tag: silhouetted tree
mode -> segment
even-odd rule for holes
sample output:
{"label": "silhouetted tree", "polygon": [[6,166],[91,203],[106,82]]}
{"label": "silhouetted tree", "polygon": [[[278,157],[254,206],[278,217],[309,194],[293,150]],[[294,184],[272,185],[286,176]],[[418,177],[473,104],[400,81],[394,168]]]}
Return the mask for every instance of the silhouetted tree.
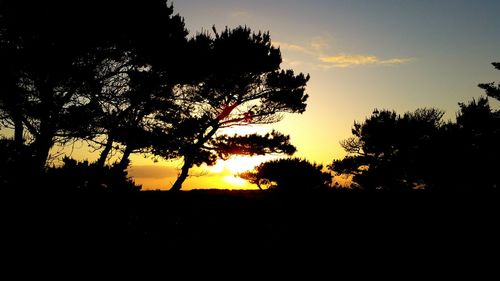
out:
{"label": "silhouetted tree", "polygon": [[[448,138],[453,140],[447,148],[455,150],[447,153],[450,160],[449,165],[456,173],[453,175],[448,175],[448,179],[454,180],[452,186],[458,189],[465,190],[497,190],[500,185],[500,165],[498,159],[500,159],[500,117],[500,111],[492,109],[487,98],[481,97],[477,100],[473,100],[468,103],[459,103],[460,109],[457,115],[457,120],[456,125],[450,127],[448,131]],[[493,83],[479,84],[480,88],[484,89],[487,96],[500,100],[500,85]],[[500,63],[492,63],[496,69],[500,70]],[[447,187],[444,183],[440,187]],[[441,180],[443,183],[446,179]]]}
{"label": "silhouetted tree", "polygon": [[306,160],[297,158],[290,159],[281,159],[265,162],[256,167],[253,172],[252,170],[238,175],[242,178],[247,180],[251,183],[257,185],[261,190],[265,187],[276,190],[287,192],[301,192],[325,190],[329,188],[332,180],[331,174],[323,171],[323,166],[317,164],[311,163]]}
{"label": "silhouetted tree", "polygon": [[[221,137],[221,129],[252,124],[268,124],[280,121],[283,113],[301,113],[305,110],[307,97],[305,93],[305,86],[310,77],[302,74],[296,75],[290,70],[280,70],[281,56],[279,49],[272,47],[269,33],[254,33],[247,27],[239,27],[233,30],[227,29],[220,34],[214,29],[214,37],[207,34],[199,34],[191,40],[189,47],[193,54],[190,60],[198,66],[193,69],[195,81],[177,87],[175,93],[177,102],[181,108],[181,119],[172,133],[175,138],[165,143],[159,143],[155,148],[155,154],[167,157],[183,157],[184,163],[179,176],[170,190],[180,190],[184,181],[187,177],[191,167],[205,163],[211,165],[217,158],[228,153],[248,155],[275,152],[293,153],[288,138],[276,133],[260,136],[254,135],[243,137]],[[259,145],[251,146],[249,140],[255,141]]]}
{"label": "silhouetted tree", "polygon": [[[417,187],[424,187],[429,190],[446,191],[458,191],[463,190],[472,191],[497,190],[500,183],[499,169],[500,147],[500,111],[491,109],[488,98],[481,97],[468,103],[459,103],[460,110],[457,114],[456,122],[441,123],[442,114],[439,110],[431,109],[418,110],[413,113],[407,113],[402,117],[391,111],[376,111],[363,124],[354,123],[353,137],[340,143],[349,155],[343,159],[334,161],[330,168],[338,173],[354,175],[353,180],[361,187],[367,189],[383,189],[390,190],[411,189]],[[489,97],[498,98],[499,86],[492,83],[479,85]],[[498,69],[500,64],[492,64]]]}
{"label": "silhouetted tree", "polygon": [[[479,84],[478,86],[481,88],[485,90],[487,96],[494,98],[500,101],[500,84],[495,85],[495,83],[493,82],[491,83],[487,83]],[[500,70],[500,64],[499,62],[495,62],[491,64],[498,70]]]}
{"label": "silhouetted tree", "polygon": [[[161,0],[142,2],[104,1],[88,1],[81,3],[58,1],[1,1],[0,6],[0,46],[2,62],[0,73],[7,78],[0,81],[0,116],[5,125],[14,127],[16,143],[22,144],[23,128],[27,129],[28,142],[33,148],[34,161],[39,170],[43,169],[53,143],[62,143],[73,138],[94,139],[110,132],[114,124],[121,124],[119,130],[133,128],[143,128],[142,118],[149,115],[149,109],[141,100],[135,103],[121,97],[123,93],[134,92],[136,101],[138,88],[145,92],[144,86],[138,87],[129,85],[130,77],[134,75],[162,76],[163,85],[176,80],[185,73],[180,51],[185,49],[187,31],[181,18],[173,15],[173,8]],[[117,138],[128,147],[128,143],[133,142],[133,148],[126,149],[126,155],[141,145],[122,134]],[[140,98],[151,102],[147,95],[141,93]],[[110,118],[117,122],[107,122]],[[148,87],[161,87],[156,84]],[[124,164],[128,157],[124,157]]]}
{"label": "silhouetted tree", "polygon": [[23,126],[27,128],[31,136],[34,149],[34,161],[40,170],[44,165],[50,149],[55,141],[56,136],[65,137],[68,130],[60,124],[74,106],[78,106],[79,102],[75,97],[75,93],[79,91],[83,85],[76,81],[81,69],[76,60],[83,55],[82,48],[86,48],[84,42],[80,42],[71,28],[75,22],[71,20],[69,13],[59,13],[58,3],[43,3],[19,1],[2,1],[0,9],[1,17],[1,28],[2,59],[2,72],[10,72],[8,79],[2,82],[2,112],[5,118],[15,125],[16,134],[18,139]]}
{"label": "silhouetted tree", "polygon": [[337,173],[354,175],[353,181],[365,189],[378,189],[391,190],[412,189],[425,181],[424,161],[429,161],[429,152],[434,150],[431,146],[438,135],[443,124],[441,120],[443,112],[438,109],[419,109],[414,112],[405,113],[402,117],[393,111],[384,110],[380,111],[375,110],[371,117],[367,118],[363,124],[355,122],[352,131],[354,136],[341,142],[342,147],[350,154],[342,160],[335,160],[330,168]]}
{"label": "silhouetted tree", "polygon": [[500,148],[497,143],[500,143],[500,120],[498,112],[493,112],[486,97],[482,97],[466,104],[460,103],[460,110],[457,116],[457,123],[446,126],[446,130],[443,134],[444,140],[441,145],[444,154],[440,162],[447,169],[441,168],[441,173],[434,175],[436,183],[436,188],[446,190],[469,190],[473,191],[490,190],[497,188],[500,184],[500,177],[498,172],[500,168],[498,161],[500,157]]}
{"label": "silhouetted tree", "polygon": [[[169,128],[173,127],[178,116],[172,93],[173,82],[161,78],[163,71],[151,68],[145,69],[129,69],[125,78],[113,87],[104,87],[102,93],[96,97],[100,105],[100,111],[94,123],[98,134],[90,140],[104,147],[98,160],[98,165],[103,166],[113,147],[118,143],[123,147],[123,154],[119,165],[126,169],[126,164],[131,153],[138,152],[148,152],[155,138],[169,133]],[[106,136],[106,141],[102,144],[103,136]]]}
{"label": "silhouetted tree", "polygon": [[[160,134],[168,134],[167,129],[176,123],[175,107],[173,100],[172,88],[192,76],[185,63],[185,57],[191,55],[186,52],[187,42],[187,32],[182,18],[177,15],[173,15],[173,7],[166,5],[164,1],[154,1],[138,5],[130,6],[128,12],[134,13],[133,17],[140,21],[124,31],[124,38],[130,40],[125,45],[122,40],[117,41],[113,47],[114,56],[108,57],[100,64],[97,72],[100,78],[99,93],[92,98],[99,104],[100,113],[94,125],[98,133],[91,139],[104,147],[97,164],[103,166],[109,153],[116,143],[120,144],[123,149],[123,155],[119,165],[125,168],[130,154],[136,152],[148,152],[154,137]],[[106,140],[102,143],[105,136]]]}

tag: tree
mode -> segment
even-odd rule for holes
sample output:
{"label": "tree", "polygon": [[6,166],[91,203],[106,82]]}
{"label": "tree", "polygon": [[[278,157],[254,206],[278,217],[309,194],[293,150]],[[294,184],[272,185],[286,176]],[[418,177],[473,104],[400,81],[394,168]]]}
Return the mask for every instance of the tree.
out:
{"label": "tree", "polygon": [[413,112],[406,113],[402,116],[398,115],[393,111],[384,110],[380,111],[375,110],[371,117],[367,118],[364,123],[355,122],[352,131],[354,136],[341,142],[342,147],[350,154],[342,160],[335,160],[330,167],[336,173],[354,175],[353,181],[363,188],[368,190],[377,189],[391,190],[412,189],[424,182],[426,177],[425,162],[430,161],[435,150],[433,146],[443,124],[442,120],[443,111],[432,109],[419,109]]}
{"label": "tree", "polygon": [[[487,96],[494,98],[500,101],[500,84],[495,85],[495,83],[491,82],[493,83],[487,83],[479,84],[478,86],[481,88],[485,90]],[[491,64],[498,70],[500,70],[500,62],[495,62]]]}
{"label": "tree", "polygon": [[33,138],[34,155],[38,168],[42,169],[48,156],[49,150],[53,145],[56,135],[64,136],[67,131],[58,124],[77,102],[73,97],[81,85],[76,80],[80,67],[73,63],[83,53],[73,33],[58,23],[68,21],[68,26],[72,23],[66,14],[57,15],[56,3],[33,4],[23,8],[23,1],[15,2],[5,0],[0,8],[2,36],[1,42],[2,56],[5,60],[2,64],[2,72],[10,72],[8,79],[2,82],[2,111],[4,119],[14,123],[17,140],[21,136],[23,127],[26,127]]}
{"label": "tree", "polygon": [[472,190],[476,191],[496,189],[500,184],[500,177],[498,174],[500,167],[498,160],[500,156],[500,115],[491,109],[487,98],[481,97],[477,100],[473,100],[468,103],[459,103],[460,110],[457,116],[457,123],[449,127],[447,132],[448,144],[446,148],[448,152],[448,169],[454,173],[445,173],[446,177],[441,179],[441,183],[438,187],[447,188],[446,181],[457,190]]}
{"label": "tree", "polygon": [[178,15],[174,15],[172,5],[166,5],[164,1],[149,1],[138,5],[128,6],[123,17],[135,18],[138,22],[126,27],[122,39],[117,41],[113,48],[114,56],[108,57],[104,62],[100,64],[97,73],[100,78],[99,93],[93,98],[99,106],[99,116],[94,124],[97,133],[89,139],[103,147],[98,163],[100,167],[104,165],[108,155],[117,142],[123,149],[123,155],[119,165],[126,168],[130,154],[136,152],[148,152],[154,138],[161,134],[168,134],[168,128],[175,124],[176,112],[173,102],[172,88],[192,76],[185,63],[186,56],[191,55],[185,52],[187,45],[187,31],[184,26],[184,20]]}
{"label": "tree", "polygon": [[[452,163],[454,169],[458,174],[462,175],[459,181],[455,183],[458,188],[468,190],[497,190],[500,186],[500,178],[499,174],[500,166],[498,159],[500,159],[500,117],[500,111],[492,109],[487,98],[481,96],[477,101],[473,100],[468,103],[459,103],[460,109],[457,115],[457,121],[454,130],[450,130],[455,139],[453,146],[457,155]],[[487,96],[500,100],[500,84],[490,83],[477,85],[484,90]],[[500,70],[500,63],[491,63],[498,70]]]}
{"label": "tree", "polygon": [[[94,98],[99,105],[99,111],[93,124],[96,134],[89,137],[92,142],[104,147],[97,162],[98,166],[103,166],[109,154],[117,142],[123,147],[123,155],[120,161],[120,167],[127,168],[129,154],[136,152],[149,152],[154,140],[160,134],[169,134],[169,128],[177,121],[177,106],[173,103],[172,82],[162,78],[165,72],[151,65],[147,68],[135,67],[127,69],[124,78],[114,77],[118,81],[111,87],[104,85],[99,95]],[[105,136],[106,141],[101,143]]]}
{"label": "tree", "polygon": [[290,159],[281,159],[265,162],[256,167],[254,171],[250,171],[240,174],[240,177],[249,181],[250,183],[255,184],[262,190],[263,186],[269,189],[273,189],[285,192],[302,192],[324,190],[328,189],[332,180],[331,174],[322,171],[324,166],[308,162],[307,160],[296,158],[292,158]]}
{"label": "tree", "polygon": [[[198,66],[193,69],[193,75],[196,79],[178,86],[175,90],[176,99],[181,111],[181,119],[171,134],[176,137],[164,143],[155,144],[155,154],[165,157],[182,157],[184,163],[178,178],[170,190],[180,190],[192,166],[204,164],[212,165],[218,157],[224,157],[230,154],[241,154],[248,155],[279,152],[290,153],[294,151],[289,142],[289,138],[275,132],[262,136],[254,135],[229,137],[220,132],[226,128],[259,124],[269,124],[277,122],[283,117],[282,113],[301,113],[305,111],[307,96],[304,90],[309,77],[303,74],[295,75],[292,70],[280,70],[281,56],[279,49],[273,47],[268,33],[253,33],[248,27],[239,27],[232,30],[226,28],[220,35],[214,28],[214,37],[205,33],[199,34],[190,41],[189,47],[193,54],[189,59]],[[249,141],[259,144],[254,146]]]}
{"label": "tree", "polygon": [[[416,187],[424,187],[429,190],[444,191],[473,191],[496,190],[500,185],[499,166],[500,150],[500,112],[492,109],[486,96],[466,103],[459,103],[460,108],[455,122],[442,123],[442,111],[431,109],[423,109],[400,116],[390,111],[376,111],[361,124],[356,122],[352,131],[354,136],[340,143],[349,155],[341,160],[335,160],[330,167],[335,173],[352,174],[354,182],[364,189],[378,189],[391,190],[412,189]],[[479,84],[489,97],[498,98],[499,86],[489,82],[488,84]],[[500,67],[499,63],[492,63],[496,68]]]}
{"label": "tree", "polygon": [[[34,2],[33,1],[1,1],[0,6],[0,46],[2,62],[0,73],[7,74],[0,84],[0,115],[5,125],[14,127],[17,142],[22,143],[23,128],[28,130],[28,142],[34,149],[34,158],[39,170],[43,170],[51,147],[56,143],[63,143],[74,138],[93,139],[108,132],[91,119],[106,124],[105,111],[115,105],[119,106],[114,112],[127,119],[115,118],[121,121],[128,120],[132,122],[128,127],[136,127],[149,112],[143,108],[131,108],[127,111],[120,95],[128,91],[130,76],[138,72],[164,76],[163,84],[183,74],[180,51],[184,49],[187,34],[182,18],[173,14],[173,8],[160,0],[135,3],[119,1],[88,1],[84,3],[57,1]],[[113,90],[122,89],[119,95]]]}

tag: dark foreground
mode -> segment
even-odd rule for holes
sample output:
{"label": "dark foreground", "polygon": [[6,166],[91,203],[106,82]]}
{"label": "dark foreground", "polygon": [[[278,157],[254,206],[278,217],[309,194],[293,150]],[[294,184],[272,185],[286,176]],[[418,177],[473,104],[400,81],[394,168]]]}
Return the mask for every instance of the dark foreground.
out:
{"label": "dark foreground", "polygon": [[11,258],[18,256],[22,259],[37,253],[55,252],[61,255],[83,251],[94,253],[96,259],[105,250],[125,252],[139,250],[155,251],[166,256],[181,253],[195,257],[208,257],[214,254],[258,254],[266,260],[285,253],[314,252],[328,257],[335,256],[345,259],[374,259],[383,254],[396,256],[416,252],[439,260],[439,254],[462,253],[466,251],[485,251],[484,256],[498,248],[500,208],[498,193],[480,194],[384,193],[360,193],[338,192],[318,194],[287,195],[254,191],[194,191],[181,193],[155,192],[143,192],[126,194],[106,193],[39,194],[34,193],[4,192],[1,198],[2,249],[10,249]]}

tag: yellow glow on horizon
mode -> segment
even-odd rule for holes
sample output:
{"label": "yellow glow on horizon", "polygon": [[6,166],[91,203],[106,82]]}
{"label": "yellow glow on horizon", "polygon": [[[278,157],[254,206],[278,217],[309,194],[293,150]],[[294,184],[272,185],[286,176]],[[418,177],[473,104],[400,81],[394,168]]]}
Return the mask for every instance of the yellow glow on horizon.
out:
{"label": "yellow glow on horizon", "polygon": [[235,175],[231,176],[225,176],[224,179],[227,182],[237,187],[241,187],[247,184],[248,182],[245,180]]}
{"label": "yellow glow on horizon", "polygon": [[[237,174],[250,170],[262,163],[276,158],[276,156],[268,156],[234,156],[227,160],[218,160],[214,166],[209,166],[203,165],[200,167],[193,167],[190,171],[190,177],[188,177],[183,185],[183,190],[200,189],[257,189],[257,187],[243,179],[239,178]],[[168,190],[176,180],[179,170],[182,165],[182,160],[172,161],[161,161],[157,163],[153,163],[150,159],[145,159],[137,155],[132,155],[132,165],[129,169],[129,175],[133,177],[136,183],[142,185],[144,190],[155,190],[157,189]]]}
{"label": "yellow glow on horizon", "polygon": [[216,173],[221,173],[227,169],[230,173],[234,175],[240,173],[250,170],[264,162],[270,160],[275,157],[269,156],[234,156],[227,160],[219,160],[215,166],[210,167],[210,171]]}

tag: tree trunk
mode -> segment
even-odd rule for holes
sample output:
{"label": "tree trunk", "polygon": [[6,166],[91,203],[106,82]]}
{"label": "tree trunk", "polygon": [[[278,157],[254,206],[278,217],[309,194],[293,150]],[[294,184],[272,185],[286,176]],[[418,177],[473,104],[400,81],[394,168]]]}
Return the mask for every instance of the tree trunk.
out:
{"label": "tree trunk", "polygon": [[54,117],[55,115],[60,114],[54,108],[54,103],[52,95],[52,89],[48,83],[42,83],[39,87],[41,104],[40,113],[40,125],[39,134],[36,138],[34,145],[35,151],[34,168],[42,175],[45,171],[45,167],[49,154],[50,149],[52,148],[54,136],[57,129],[54,124],[53,119],[60,116]]}
{"label": "tree trunk", "polygon": [[14,132],[14,140],[16,147],[20,148],[24,144],[23,133],[23,128],[24,130],[22,118],[18,117],[20,116],[15,116],[14,119],[14,127],[15,125]]}
{"label": "tree trunk", "polygon": [[189,169],[193,166],[194,157],[191,155],[196,155],[197,151],[210,139],[211,139],[218,129],[219,129],[218,118],[213,125],[212,123],[212,128],[209,133],[205,137],[202,133],[198,138],[198,142],[195,145],[184,157],[184,163],[181,172],[176,181],[171,188],[170,191],[179,191],[182,187],[183,182],[185,181],[188,176]]}
{"label": "tree trunk", "polygon": [[129,162],[129,157],[133,151],[132,145],[127,145],[125,149],[124,153],[120,162],[118,165],[121,169],[125,170],[128,166]]}
{"label": "tree trunk", "polygon": [[171,188],[170,191],[180,191],[182,187],[183,182],[185,181],[188,176],[189,169],[193,166],[192,162],[191,157],[185,157],[183,166],[181,170],[181,172],[177,179]]}
{"label": "tree trunk", "polygon": [[104,150],[101,152],[100,157],[97,162],[97,165],[100,167],[104,167],[106,160],[112,148],[113,142],[113,137],[112,137],[108,135],[108,137]]}
{"label": "tree trunk", "polygon": [[44,172],[45,167],[49,154],[49,152],[53,144],[53,138],[52,134],[44,133],[42,133],[39,137],[38,135],[36,142],[34,143],[35,151],[35,160],[34,158],[35,169],[39,172],[43,174]]}

